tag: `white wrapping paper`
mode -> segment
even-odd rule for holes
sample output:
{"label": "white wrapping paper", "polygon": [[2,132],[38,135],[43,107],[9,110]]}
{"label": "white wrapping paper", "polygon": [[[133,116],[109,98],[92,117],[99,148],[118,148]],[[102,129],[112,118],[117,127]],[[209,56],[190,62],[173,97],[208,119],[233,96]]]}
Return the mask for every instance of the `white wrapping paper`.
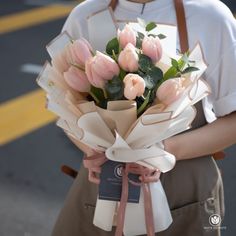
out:
{"label": "white wrapping paper", "polygon": [[[130,162],[136,162],[142,165],[150,168],[157,169],[164,173],[171,170],[175,164],[175,157],[164,150],[162,143],[165,139],[188,129],[196,114],[196,111],[193,106],[197,102],[210,93],[210,89],[206,82],[200,78],[207,67],[203,57],[200,45],[198,43],[189,56],[190,60],[196,61],[195,65],[199,70],[185,76],[191,79],[191,84],[179,99],[169,106],[162,110],[158,106],[154,106],[148,109],[138,120],[136,114],[136,103],[128,101],[119,101],[109,102],[106,110],[99,108],[92,102],[85,101],[82,95],[71,90],[64,81],[62,75],[54,70],[49,63],[46,64],[43,71],[37,80],[39,85],[47,92],[48,108],[60,117],[57,123],[58,126],[64,129],[66,133],[83,145],[99,151],[104,151],[108,159],[113,161]],[[116,26],[112,20],[113,18],[109,10],[104,10],[88,18],[88,28],[90,40],[93,46],[97,49],[104,49],[104,36],[107,41],[116,35]],[[160,181],[150,184],[154,218],[155,232],[159,232],[168,228],[172,221],[170,211],[166,197]],[[138,204],[134,203],[128,203],[126,208],[124,228],[124,235],[128,236],[146,234],[143,194],[141,190],[140,202]],[[166,50],[157,66],[161,67],[164,71],[171,66],[170,56],[176,59],[180,59],[176,54],[176,45],[172,43],[176,41],[176,27],[172,26],[159,25],[152,33],[163,34],[168,37],[161,42]],[[111,231],[114,221],[117,206],[117,202],[97,199],[97,201],[93,223],[100,228],[107,231]],[[57,55],[71,40],[70,36],[65,32],[55,39],[47,48],[51,57]],[[130,23],[132,27],[138,29],[139,25],[135,23]],[[101,20],[101,28],[96,27]],[[103,25],[104,20],[107,24],[105,29]]]}

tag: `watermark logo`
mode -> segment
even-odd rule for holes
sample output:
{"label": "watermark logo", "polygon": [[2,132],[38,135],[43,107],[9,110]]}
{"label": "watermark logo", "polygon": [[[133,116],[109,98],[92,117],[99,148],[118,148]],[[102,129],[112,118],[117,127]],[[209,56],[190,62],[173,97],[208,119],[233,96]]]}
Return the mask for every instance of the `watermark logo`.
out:
{"label": "watermark logo", "polygon": [[122,178],[122,171],[123,167],[122,164],[120,164],[116,166],[114,170],[114,174],[116,177],[117,178]]}
{"label": "watermark logo", "polygon": [[222,220],[221,221],[221,216],[217,214],[214,214],[209,217],[209,222],[211,226],[219,226],[220,225]]}
{"label": "watermark logo", "polygon": [[212,214],[209,218],[209,224],[211,225],[207,226],[204,226],[204,229],[208,231],[209,230],[215,230],[219,229],[222,230],[226,230],[226,226],[221,226],[222,220],[221,216],[218,214]]}

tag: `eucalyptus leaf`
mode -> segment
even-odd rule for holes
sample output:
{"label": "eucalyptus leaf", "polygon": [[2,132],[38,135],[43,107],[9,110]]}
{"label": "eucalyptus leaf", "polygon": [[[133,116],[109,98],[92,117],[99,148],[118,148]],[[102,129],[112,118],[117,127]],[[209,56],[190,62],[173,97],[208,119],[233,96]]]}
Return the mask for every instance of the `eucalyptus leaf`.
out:
{"label": "eucalyptus leaf", "polygon": [[140,39],[144,39],[145,35],[143,33],[139,32],[137,32],[138,36]]}
{"label": "eucalyptus leaf", "polygon": [[111,79],[113,80],[110,80],[106,83],[105,88],[107,92],[108,96],[108,99],[111,100],[118,100],[123,98],[123,93],[124,89],[123,82],[119,77],[120,76],[115,76]]}
{"label": "eucalyptus leaf", "polygon": [[156,23],[152,22],[151,22],[147,24],[145,30],[146,28],[147,33],[148,32],[152,30],[157,27]]}
{"label": "eucalyptus leaf", "polygon": [[136,38],[136,47],[140,49],[142,46],[142,40],[144,39],[145,35],[143,33],[139,32],[137,32],[138,36]]}
{"label": "eucalyptus leaf", "polygon": [[155,88],[156,88],[157,85],[159,81],[163,79],[163,74],[162,70],[157,67],[153,66],[143,77],[143,78],[145,82],[146,88],[151,90]]}
{"label": "eucalyptus leaf", "polygon": [[139,63],[138,61],[139,65],[139,68],[144,72],[146,72],[150,70],[153,65],[152,60],[147,56],[143,54],[140,54],[139,57]]}
{"label": "eucalyptus leaf", "polygon": [[142,39],[138,37],[136,37],[136,48],[141,49],[142,45]]}
{"label": "eucalyptus leaf", "polygon": [[110,55],[113,55],[113,50],[115,54],[118,54],[119,52],[119,42],[117,38],[114,38],[108,42],[106,46],[106,53]]}
{"label": "eucalyptus leaf", "polygon": [[155,88],[156,82],[155,84],[155,79],[149,75],[147,73],[144,77],[143,75],[143,80],[144,78],[146,88],[148,88],[150,90]]}
{"label": "eucalyptus leaf", "polygon": [[163,79],[163,71],[159,68],[155,66],[154,65],[151,69],[151,70],[148,71],[148,75],[152,77],[155,81],[156,85],[158,81]]}

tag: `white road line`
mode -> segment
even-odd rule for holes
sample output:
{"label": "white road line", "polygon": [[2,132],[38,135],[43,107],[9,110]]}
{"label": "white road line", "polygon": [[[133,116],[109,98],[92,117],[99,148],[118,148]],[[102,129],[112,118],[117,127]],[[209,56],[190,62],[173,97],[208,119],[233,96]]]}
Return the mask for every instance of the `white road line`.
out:
{"label": "white road line", "polygon": [[39,74],[42,70],[43,66],[42,68],[42,65],[30,64],[24,64],[20,67],[20,71],[26,73],[35,74]]}

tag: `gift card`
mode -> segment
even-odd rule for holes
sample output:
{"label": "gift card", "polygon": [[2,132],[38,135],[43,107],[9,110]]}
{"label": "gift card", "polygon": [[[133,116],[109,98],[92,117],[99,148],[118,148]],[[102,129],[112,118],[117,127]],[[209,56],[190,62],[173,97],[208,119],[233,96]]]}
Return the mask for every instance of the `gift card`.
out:
{"label": "gift card", "polygon": [[[101,181],[99,187],[99,199],[115,201],[120,201],[121,197],[122,189],[122,169],[124,165],[124,163],[116,162],[112,161],[108,161],[102,166],[102,170],[100,175],[100,179]],[[139,203],[140,193],[140,186],[132,185],[134,184],[129,183],[128,188],[129,189],[128,194],[128,202],[135,203]],[[135,182],[140,182],[138,178],[139,178],[139,176],[134,174],[129,174],[128,176],[130,180],[134,181]]]}

